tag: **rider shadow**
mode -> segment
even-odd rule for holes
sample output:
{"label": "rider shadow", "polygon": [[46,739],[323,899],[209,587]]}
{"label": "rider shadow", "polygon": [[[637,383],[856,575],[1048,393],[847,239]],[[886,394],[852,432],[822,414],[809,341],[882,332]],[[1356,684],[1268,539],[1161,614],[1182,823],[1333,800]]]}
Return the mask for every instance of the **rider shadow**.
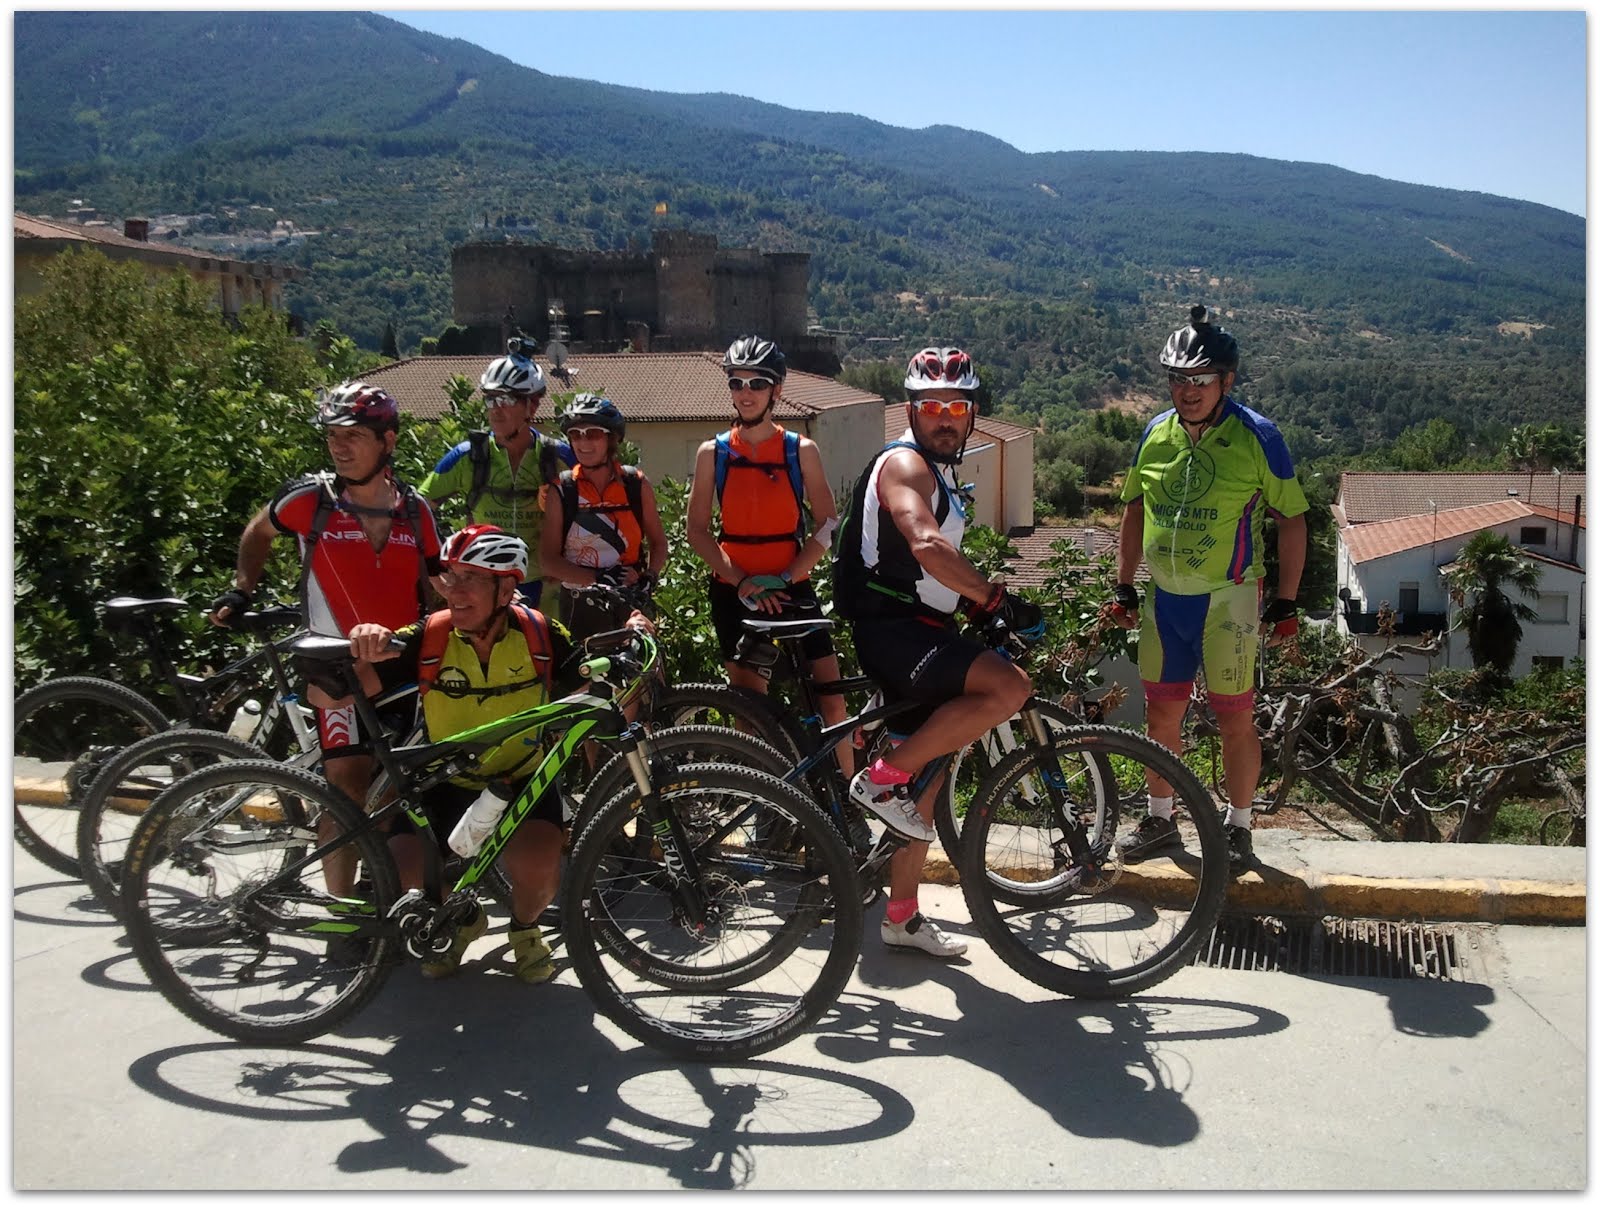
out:
{"label": "rider shadow", "polygon": [[1177,1146],[1198,1137],[1201,1121],[1184,1100],[1193,1072],[1182,1054],[1166,1046],[1180,1039],[1239,1038],[1271,1034],[1288,1027],[1290,1019],[1274,1010],[1239,1002],[1149,997],[1105,1002],[1058,998],[1029,1002],[983,985],[967,972],[918,960],[914,969],[897,957],[863,955],[859,975],[875,988],[894,990],[933,980],[951,991],[960,1017],[955,1021],[909,1011],[892,999],[848,992],[821,1025],[831,1033],[817,1039],[818,1050],[835,1059],[856,1062],[907,1054],[959,1057],[997,1076],[1046,1112],[1065,1130],[1087,1138],[1118,1138],[1153,1147]]}
{"label": "rider shadow", "polygon": [[[146,1091],[193,1107],[196,1098],[181,1083],[198,1079],[204,1086],[202,1110],[307,1122],[328,1114],[364,1120],[375,1136],[346,1144],[332,1160],[341,1173],[363,1173],[390,1169],[449,1176],[471,1165],[446,1151],[449,1137],[463,1137],[658,1168],[685,1188],[718,1189],[746,1186],[754,1176],[758,1148],[769,1145],[857,1144],[901,1131],[913,1120],[911,1104],[900,1095],[863,1077],[760,1060],[726,1068],[665,1060],[644,1049],[624,1049],[602,1032],[587,995],[566,977],[535,987],[473,961],[449,982],[426,983],[412,964],[398,969],[378,999],[337,1034],[362,1041],[362,1049],[322,1041],[286,1051],[227,1044],[158,1052],[136,1063],[131,1075]],[[388,1045],[381,1054],[366,1050],[373,1039]],[[488,1187],[481,1165],[473,1185]]]}

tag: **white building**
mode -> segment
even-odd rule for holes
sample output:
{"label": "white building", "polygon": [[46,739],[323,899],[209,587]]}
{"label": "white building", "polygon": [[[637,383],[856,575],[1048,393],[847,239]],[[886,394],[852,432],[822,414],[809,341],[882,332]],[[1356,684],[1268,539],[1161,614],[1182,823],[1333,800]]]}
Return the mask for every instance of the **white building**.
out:
{"label": "white building", "polygon": [[[1528,485],[1530,475],[1344,475],[1336,515],[1339,520],[1337,570],[1339,628],[1366,650],[1379,651],[1391,640],[1378,632],[1378,612],[1386,606],[1395,612],[1395,638],[1414,638],[1431,631],[1446,635],[1445,647],[1430,663],[1414,658],[1396,668],[1400,674],[1421,675],[1433,669],[1472,667],[1464,633],[1450,631],[1456,615],[1441,574],[1476,534],[1487,530],[1504,537],[1542,572],[1536,597],[1517,597],[1538,612],[1539,620],[1525,624],[1512,674],[1520,677],[1538,666],[1564,666],[1585,654],[1585,522],[1582,506],[1583,475],[1566,475],[1568,492],[1557,511],[1554,498],[1531,506],[1521,498],[1522,488],[1508,498],[1502,478]],[[1414,512],[1415,500],[1458,502],[1463,493],[1461,479],[1496,479],[1480,486],[1479,494],[1499,490],[1499,499]],[[1552,486],[1562,475],[1541,475],[1530,495]],[[1352,509],[1368,519],[1350,523]],[[1376,519],[1385,508],[1399,513]]]}

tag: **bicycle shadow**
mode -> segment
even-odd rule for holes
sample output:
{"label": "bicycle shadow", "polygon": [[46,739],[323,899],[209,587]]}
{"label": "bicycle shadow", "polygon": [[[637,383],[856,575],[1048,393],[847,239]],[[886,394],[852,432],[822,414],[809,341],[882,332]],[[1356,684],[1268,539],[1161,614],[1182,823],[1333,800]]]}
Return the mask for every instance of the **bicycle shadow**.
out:
{"label": "bicycle shadow", "polygon": [[56,880],[36,881],[25,884],[13,881],[13,923],[24,922],[56,927],[100,927],[121,925],[100,904],[92,892],[83,882],[68,878]]}
{"label": "bicycle shadow", "polygon": [[[359,1118],[374,1135],[346,1143],[332,1159],[337,1170],[350,1174],[396,1169],[431,1175],[458,1175],[473,1165],[451,1139],[483,1140],[658,1169],[686,1189],[731,1189],[749,1185],[756,1174],[760,1147],[778,1145],[855,1145],[895,1134],[909,1126],[915,1113],[903,1095],[864,1077],[763,1059],[725,1067],[664,1060],[645,1049],[619,1047],[601,1028],[586,993],[566,976],[536,988],[469,965],[456,980],[427,984],[409,967],[400,968],[378,1000],[337,1034],[354,1042],[388,1044],[382,1053],[334,1043],[314,1043],[289,1051],[222,1042],[169,1048],[140,1058],[129,1069],[131,1081],[156,1097],[206,1111],[253,1118],[306,1122]],[[473,1173],[474,1185],[494,1184]],[[503,1165],[481,1162],[491,1174]]]}
{"label": "bicycle shadow", "polygon": [[1061,998],[1030,1002],[984,984],[963,967],[867,950],[857,972],[862,983],[893,992],[934,982],[952,994],[959,1022],[908,1011],[892,996],[880,997],[848,990],[821,1026],[817,1049],[833,1059],[853,1063],[906,1055],[959,1058],[998,1077],[1045,1112],[1063,1129],[1088,1139],[1123,1139],[1153,1147],[1172,1147],[1195,1139],[1200,1131],[1200,1119],[1183,1098],[1194,1073],[1186,1058],[1171,1045],[1181,1040],[1259,1037],[1286,1029],[1291,1021],[1278,1011],[1242,1002],[1145,996],[1119,1001],[1091,1001]]}

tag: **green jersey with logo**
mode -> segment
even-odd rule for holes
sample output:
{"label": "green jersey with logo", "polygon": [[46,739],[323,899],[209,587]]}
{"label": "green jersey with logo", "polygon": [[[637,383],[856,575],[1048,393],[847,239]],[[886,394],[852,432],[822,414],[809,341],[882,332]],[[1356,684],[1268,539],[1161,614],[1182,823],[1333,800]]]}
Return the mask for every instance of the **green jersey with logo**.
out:
{"label": "green jersey with logo", "polygon": [[1262,531],[1266,509],[1287,518],[1305,513],[1308,507],[1286,445],[1275,425],[1259,414],[1227,398],[1218,422],[1194,442],[1184,430],[1174,408],[1154,417],[1144,431],[1121,494],[1123,502],[1143,501],[1143,554],[1153,580],[1161,589],[1178,594],[1206,594],[1230,585],[1260,579],[1264,573]]}

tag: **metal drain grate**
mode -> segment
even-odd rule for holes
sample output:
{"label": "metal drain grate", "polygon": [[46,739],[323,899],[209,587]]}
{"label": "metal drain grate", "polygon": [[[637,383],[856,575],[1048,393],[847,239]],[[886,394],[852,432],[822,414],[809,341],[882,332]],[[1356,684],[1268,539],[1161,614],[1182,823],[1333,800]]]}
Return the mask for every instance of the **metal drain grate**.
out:
{"label": "metal drain grate", "polygon": [[1335,918],[1309,918],[1223,914],[1211,934],[1202,943],[1193,964],[1222,969],[1273,971],[1315,975],[1456,981],[1472,979],[1464,937],[1453,925]]}

